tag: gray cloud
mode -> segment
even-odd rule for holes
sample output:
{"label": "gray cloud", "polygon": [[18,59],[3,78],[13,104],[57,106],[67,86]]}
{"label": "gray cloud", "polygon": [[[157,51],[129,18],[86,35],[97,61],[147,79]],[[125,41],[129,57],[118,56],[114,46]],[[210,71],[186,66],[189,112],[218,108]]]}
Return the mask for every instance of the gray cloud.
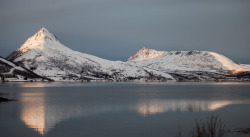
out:
{"label": "gray cloud", "polygon": [[61,42],[72,49],[91,54],[108,59],[115,60],[124,60],[133,53],[145,45],[156,50],[205,50],[217,52],[222,54],[240,63],[250,63],[250,57],[248,52],[250,51],[250,20],[249,16],[250,12],[250,0],[186,0],[76,0],[72,1],[60,0],[45,0],[41,1],[33,0],[10,0],[0,2],[0,29],[1,27],[0,36],[0,55],[5,57],[11,52],[16,49],[29,37],[33,35],[40,27],[45,27],[57,36]]}

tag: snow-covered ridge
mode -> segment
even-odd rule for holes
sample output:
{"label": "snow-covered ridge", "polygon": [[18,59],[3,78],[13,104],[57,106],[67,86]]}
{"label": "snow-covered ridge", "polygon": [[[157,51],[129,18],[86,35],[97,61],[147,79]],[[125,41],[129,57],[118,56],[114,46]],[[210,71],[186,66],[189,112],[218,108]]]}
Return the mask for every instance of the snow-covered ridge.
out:
{"label": "snow-covered ridge", "polygon": [[9,61],[4,59],[5,58],[0,57],[0,81],[38,81],[49,80],[49,79],[42,77],[36,74],[31,71],[21,67]]}
{"label": "snow-covered ridge", "polygon": [[57,40],[55,36],[46,29],[42,28],[33,36],[28,39],[19,49],[15,51],[7,57],[7,59],[20,64],[22,66],[31,70],[39,75],[51,78],[55,80],[63,80],[96,79],[124,80],[137,79],[157,79],[161,78],[166,79],[175,79],[167,73],[161,72],[147,68],[143,68],[139,66],[131,65],[125,62],[117,61],[111,61],[107,60],[91,55],[72,50],[62,44]]}
{"label": "snow-covered ridge", "polygon": [[[41,76],[49,78],[56,81],[71,80],[116,80],[120,81],[129,80],[179,80],[179,81],[186,80],[214,80],[230,78],[237,79],[246,78],[250,78],[250,66],[238,64],[227,58],[222,55],[213,52],[203,51],[173,51],[169,52],[165,51],[158,51],[144,47],[130,57],[126,62],[118,61],[112,61],[104,59],[91,55],[72,50],[60,43],[56,37],[46,29],[42,28],[34,35],[27,40],[22,46],[7,57],[7,60],[11,61],[23,67],[28,69]],[[241,75],[238,75],[239,71]]]}
{"label": "snow-covered ridge", "polygon": [[26,70],[21,67],[17,66],[13,63],[4,59],[1,57],[0,58],[0,62],[2,62],[7,64],[13,68],[12,71],[15,69],[22,71],[24,71]]}
{"label": "snow-covered ridge", "polygon": [[165,72],[188,71],[203,71],[221,73],[225,74],[229,73],[233,73],[234,74],[240,72],[250,71],[250,65],[244,65],[238,64],[234,62],[226,57],[217,53],[205,51],[173,51],[167,52],[167,51],[155,58],[135,60],[128,60],[128,63],[156,70]]}
{"label": "snow-covered ridge", "polygon": [[150,59],[157,57],[163,54],[165,52],[163,51],[157,51],[153,49],[149,49],[144,46],[144,47],[137,52],[130,56],[126,61],[139,61],[143,60]]}
{"label": "snow-covered ridge", "polygon": [[235,62],[224,56],[214,52],[208,52],[213,56],[214,56],[215,59],[221,63],[223,67],[227,68],[229,70],[233,73],[237,73],[246,71],[250,71],[250,65],[247,65],[235,63]]}

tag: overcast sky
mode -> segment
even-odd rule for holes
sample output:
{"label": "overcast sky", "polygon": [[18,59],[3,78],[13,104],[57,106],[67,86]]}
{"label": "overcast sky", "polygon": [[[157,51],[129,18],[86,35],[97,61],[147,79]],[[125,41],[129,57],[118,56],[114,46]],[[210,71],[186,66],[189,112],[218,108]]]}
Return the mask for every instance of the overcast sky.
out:
{"label": "overcast sky", "polygon": [[250,0],[70,0],[0,0],[0,56],[6,57],[10,53],[18,48],[28,38],[37,32],[40,28],[44,27],[57,36],[60,41],[71,49],[90,54],[103,58],[113,60],[125,60],[132,54],[144,46],[153,49],[165,51],[188,50],[196,50],[213,51],[224,55],[237,62],[250,64]]}

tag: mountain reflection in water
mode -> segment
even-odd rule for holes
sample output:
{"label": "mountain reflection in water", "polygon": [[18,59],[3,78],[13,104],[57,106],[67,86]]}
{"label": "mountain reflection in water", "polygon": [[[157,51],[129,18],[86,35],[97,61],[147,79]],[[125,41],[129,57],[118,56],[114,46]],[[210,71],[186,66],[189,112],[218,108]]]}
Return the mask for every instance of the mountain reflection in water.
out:
{"label": "mountain reflection in water", "polygon": [[42,135],[45,133],[45,128],[49,125],[44,125],[47,123],[45,123],[48,116],[46,116],[45,111],[44,96],[45,93],[43,92],[39,92],[39,94],[27,93],[22,93],[21,96],[20,100],[21,102],[21,114],[20,116],[22,121],[30,128],[32,128]]}
{"label": "mountain reflection in water", "polygon": [[[150,97],[144,98],[138,98],[132,103],[129,101],[125,102],[111,103],[107,103],[103,101],[97,101],[83,102],[86,100],[84,98],[78,101],[74,99],[73,101],[63,99],[59,101],[55,99],[61,96],[54,96],[46,95],[47,92],[42,88],[38,88],[33,92],[24,92],[20,93],[21,110],[20,117],[21,119],[28,127],[33,129],[39,133],[39,134],[44,135],[52,129],[59,123],[62,121],[79,117],[84,117],[92,115],[96,115],[106,113],[110,113],[120,111],[130,111],[135,112],[143,116],[158,114],[168,112],[173,112],[196,111],[213,111],[221,108],[231,104],[235,104],[250,103],[250,100],[210,100],[186,99],[165,99],[153,97],[150,100]],[[61,94],[59,92],[55,94]]]}
{"label": "mountain reflection in water", "polygon": [[208,101],[198,100],[153,100],[151,101],[146,102],[136,105],[138,106],[134,109],[140,114],[146,116],[146,115],[162,113],[167,112],[175,112],[194,111],[213,111],[228,105],[235,104],[250,103],[250,101],[217,101],[211,100],[213,101],[206,100]]}

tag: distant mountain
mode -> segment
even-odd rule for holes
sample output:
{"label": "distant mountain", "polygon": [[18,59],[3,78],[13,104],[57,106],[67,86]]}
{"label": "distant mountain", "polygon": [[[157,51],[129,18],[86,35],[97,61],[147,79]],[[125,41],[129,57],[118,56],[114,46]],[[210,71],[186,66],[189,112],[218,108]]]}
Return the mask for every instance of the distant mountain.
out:
{"label": "distant mountain", "polygon": [[36,74],[29,70],[16,65],[13,63],[4,59],[5,58],[0,57],[0,81],[42,81],[44,80],[48,81],[49,79],[42,77]]}
{"label": "distant mountain", "polygon": [[51,33],[46,29],[42,27],[36,34],[31,37],[18,49],[12,53],[7,57],[7,60],[12,61],[21,66],[29,69],[35,73],[42,76],[50,78],[57,81],[66,80],[123,80],[121,81],[128,80],[142,79],[151,80],[175,80],[172,76],[167,73],[164,73],[159,71],[130,64],[125,62],[117,61],[111,61],[87,54],[78,52],[72,50],[60,43],[56,36]]}
{"label": "distant mountain", "polygon": [[230,79],[249,78],[250,65],[239,64],[234,62],[226,57],[217,53],[205,51],[173,51],[169,52],[165,51],[157,51],[152,49],[148,49],[144,47],[128,58],[127,61],[130,65],[134,65],[155,70],[162,72],[165,72],[170,74],[178,80],[200,80],[209,79],[213,80],[220,79]]}
{"label": "distant mountain", "polygon": [[15,63],[15,64],[33,72],[39,76],[45,77],[56,81],[81,80],[109,80],[116,81],[139,80],[156,80],[165,81],[169,80],[178,81],[245,81],[245,80],[249,81],[250,77],[250,65],[238,64],[229,59],[224,56],[217,53],[205,51],[173,51],[169,52],[165,51],[158,51],[144,47],[129,57],[126,62],[118,61],[110,61],[91,55],[74,51],[60,43],[56,36],[44,28],[42,28],[15,51],[9,55],[6,59]]}

